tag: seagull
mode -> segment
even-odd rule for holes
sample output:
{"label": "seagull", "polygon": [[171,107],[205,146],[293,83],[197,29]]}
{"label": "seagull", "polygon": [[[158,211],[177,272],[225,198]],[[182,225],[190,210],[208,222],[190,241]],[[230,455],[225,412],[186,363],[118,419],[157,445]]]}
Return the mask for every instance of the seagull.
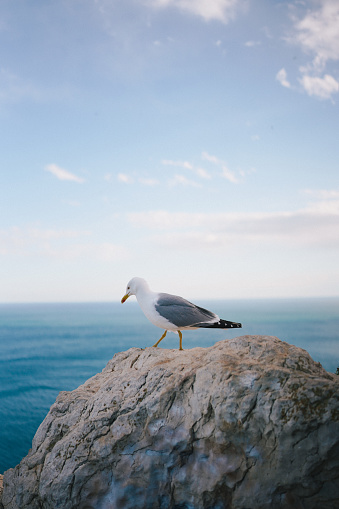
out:
{"label": "seagull", "polygon": [[221,319],[214,313],[196,305],[179,296],[163,293],[153,292],[144,279],[137,277],[133,277],[127,285],[125,294],[120,301],[123,303],[132,295],[136,296],[137,301],[148,320],[156,326],[165,330],[161,338],[152,346],[156,348],[166,335],[168,331],[177,332],[179,336],[179,350],[183,350],[182,345],[182,330],[192,330],[200,328],[219,328],[223,329],[230,328],[241,328],[242,324]]}

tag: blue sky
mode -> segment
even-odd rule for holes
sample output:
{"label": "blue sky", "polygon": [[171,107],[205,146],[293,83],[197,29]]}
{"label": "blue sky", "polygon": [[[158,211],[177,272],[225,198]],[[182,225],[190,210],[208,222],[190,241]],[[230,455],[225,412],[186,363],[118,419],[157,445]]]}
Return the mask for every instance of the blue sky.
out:
{"label": "blue sky", "polygon": [[339,295],[339,109],[339,5],[337,0],[292,1],[256,0],[74,0],[46,1],[2,0],[0,8],[0,278],[0,302],[89,301],[115,300],[123,295],[127,282],[133,275],[146,278],[153,289],[179,294],[191,299],[314,296]]}

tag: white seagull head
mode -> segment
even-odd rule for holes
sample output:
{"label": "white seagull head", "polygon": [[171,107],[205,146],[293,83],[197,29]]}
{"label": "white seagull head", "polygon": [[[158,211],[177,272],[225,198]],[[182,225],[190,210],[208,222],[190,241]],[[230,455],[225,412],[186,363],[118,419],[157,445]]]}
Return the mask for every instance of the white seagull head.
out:
{"label": "white seagull head", "polygon": [[143,289],[144,290],[149,290],[148,284],[147,283],[143,278],[135,277],[128,282],[126,289],[126,293],[122,298],[120,303],[124,303],[131,295],[137,295],[137,292]]}

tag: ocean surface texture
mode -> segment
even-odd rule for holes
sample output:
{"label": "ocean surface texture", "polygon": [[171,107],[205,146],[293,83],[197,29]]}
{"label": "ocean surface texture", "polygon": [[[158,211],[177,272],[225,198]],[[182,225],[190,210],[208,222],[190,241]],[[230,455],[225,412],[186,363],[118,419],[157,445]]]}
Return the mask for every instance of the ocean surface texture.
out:
{"label": "ocean surface texture", "polygon": [[[60,391],[72,390],[103,369],[107,362],[116,352],[126,350],[132,347],[150,347],[161,337],[162,331],[148,322],[135,302],[130,301],[123,306],[119,303],[71,304],[0,304],[0,473],[16,465],[27,454],[36,431]],[[244,329],[232,330],[206,330],[188,331],[183,333],[183,348],[208,347],[221,340],[247,334],[271,335],[305,349],[330,372],[335,372],[339,364],[339,298],[317,299],[251,300],[200,302],[199,304],[215,312],[225,319],[241,322]],[[161,344],[161,348],[178,348],[178,335],[169,333]]]}

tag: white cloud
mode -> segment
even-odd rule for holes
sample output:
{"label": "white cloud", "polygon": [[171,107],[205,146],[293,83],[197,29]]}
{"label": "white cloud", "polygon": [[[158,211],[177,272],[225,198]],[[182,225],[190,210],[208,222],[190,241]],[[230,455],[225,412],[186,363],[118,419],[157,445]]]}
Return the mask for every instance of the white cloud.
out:
{"label": "white cloud", "polygon": [[326,74],[323,78],[305,75],[299,80],[306,92],[311,96],[316,96],[323,99],[330,99],[334,93],[339,93],[339,82],[334,78],[330,75]]}
{"label": "white cloud", "polygon": [[[229,169],[227,163],[217,157],[206,152],[202,152],[201,156],[202,160],[217,166],[219,169],[218,175],[235,184],[237,183],[248,174],[253,172],[253,169],[246,171],[240,169],[236,172]],[[190,171],[199,177],[206,180],[210,180],[212,177],[211,173],[204,168],[194,165],[188,161],[176,160],[162,160],[162,164],[164,165],[182,168]],[[183,175],[180,176],[176,175],[174,183],[188,183],[188,182],[196,187],[201,187],[200,184],[195,184],[184,177]],[[256,141],[260,138],[256,134],[252,139]]]}
{"label": "white cloud", "polygon": [[262,44],[261,43],[260,41],[254,41],[250,40],[250,41],[245,42],[245,46],[248,47],[254,47]]}
{"label": "white cloud", "polygon": [[[253,167],[247,170],[239,170],[239,173],[241,177],[245,177],[246,175],[250,175],[254,173],[256,173],[256,169]],[[259,136],[255,136],[257,135],[253,136],[250,138],[254,141],[258,141],[260,139]]]}
{"label": "white cloud", "polygon": [[211,155],[206,152],[204,152],[202,153],[202,157],[205,161],[206,160],[215,164],[219,164],[220,161],[219,160],[216,156]]}
{"label": "white cloud", "polygon": [[308,12],[304,18],[295,22],[296,36],[296,40],[306,52],[315,54],[313,64],[314,68],[322,71],[328,60],[339,60],[339,4],[337,0],[321,0],[319,9]]}
{"label": "white cloud", "polygon": [[155,8],[176,8],[182,11],[185,11],[202,18],[206,21],[216,20],[226,24],[234,19],[239,11],[245,9],[248,3],[247,0],[144,0],[145,3]]}
{"label": "white cloud", "polygon": [[238,183],[239,181],[234,171],[231,171],[228,167],[226,163],[219,159],[215,156],[211,155],[206,152],[202,152],[202,158],[220,167],[221,167],[221,176],[228,180],[229,182],[234,183]]}
{"label": "white cloud", "polygon": [[118,181],[126,184],[130,184],[134,182],[134,179],[128,175],[123,173],[119,173],[117,176]]}
{"label": "white cloud", "polygon": [[204,169],[200,167],[196,168],[195,169],[195,173],[200,177],[207,180],[211,179],[211,175]]}
{"label": "white cloud", "polygon": [[82,178],[77,176],[62,168],[55,164],[50,164],[45,167],[45,170],[49,172],[54,175],[54,176],[60,180],[65,181],[73,181],[79,183],[83,183],[85,180]]}
{"label": "white cloud", "polygon": [[235,175],[235,173],[228,168],[225,163],[222,166],[222,176],[227,180],[232,183],[238,183],[239,180],[238,179]]}
{"label": "white cloud", "polygon": [[154,242],[174,246],[180,245],[193,248],[214,246],[226,249],[239,245],[251,246],[265,243],[271,245],[285,247],[294,247],[300,245],[324,248],[339,248],[339,199],[335,200],[325,200],[313,203],[306,208],[291,212],[257,213],[172,213],[165,211],[153,211],[140,213],[128,214],[127,219],[136,227],[152,230],[158,230],[162,232],[154,237]]}
{"label": "white cloud", "polygon": [[[327,200],[323,200],[316,202],[312,203],[306,210],[309,214],[314,215],[326,217],[327,216],[339,216],[339,200],[331,200],[325,199]],[[336,239],[337,234],[333,235]]]}
{"label": "white cloud", "polygon": [[287,73],[285,69],[283,68],[277,73],[276,77],[277,81],[278,81],[282,84],[281,85],[287,88],[291,88],[291,84],[290,83],[287,79]]}
{"label": "white cloud", "polygon": [[180,175],[176,174],[172,180],[171,178],[168,182],[171,188],[177,185],[190,186],[188,187],[202,188],[201,184],[189,179],[183,175]]}
{"label": "white cloud", "polygon": [[[158,185],[159,185],[159,180],[153,178],[143,177],[136,178],[124,173],[118,173],[116,176],[117,180],[122,183],[127,184],[132,184],[136,181],[143,185],[151,187]],[[113,178],[113,174],[109,173],[104,176],[104,180],[108,182],[112,182]]]}
{"label": "white cloud", "polygon": [[187,161],[179,161],[167,160],[163,160],[162,163],[163,165],[167,165],[171,166],[180,167],[191,170],[193,169],[193,165]]}
{"label": "white cloud", "polygon": [[321,6],[312,10],[308,10],[307,14],[301,19],[294,19],[294,34],[290,39],[290,41],[300,46],[303,51],[308,54],[313,55],[313,60],[306,65],[299,68],[303,76],[298,80],[306,92],[311,96],[315,96],[324,99],[331,99],[333,94],[339,92],[339,82],[332,76],[329,73],[323,74],[329,61],[339,61],[339,2],[336,0],[322,0],[317,3]]}
{"label": "white cloud", "polygon": [[164,165],[178,167],[185,169],[187,169],[191,171],[201,178],[206,179],[211,179],[211,175],[204,169],[200,167],[195,167],[194,165],[187,161],[162,160],[162,164]]}

